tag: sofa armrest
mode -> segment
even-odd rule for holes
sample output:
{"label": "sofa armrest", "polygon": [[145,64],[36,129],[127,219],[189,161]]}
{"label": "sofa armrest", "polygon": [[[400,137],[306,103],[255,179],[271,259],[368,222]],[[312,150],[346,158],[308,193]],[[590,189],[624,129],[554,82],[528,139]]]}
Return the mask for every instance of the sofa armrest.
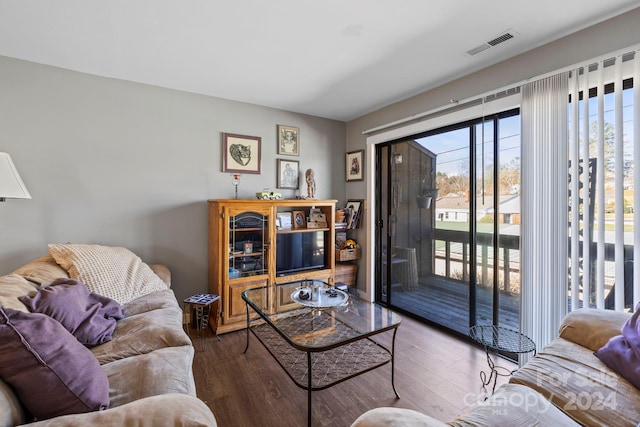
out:
{"label": "sofa armrest", "polygon": [[619,312],[611,310],[593,309],[579,309],[570,313],[564,318],[560,328],[560,337],[566,339],[595,352],[608,342],[610,338],[621,334],[621,329],[624,324],[630,317],[630,313]]}
{"label": "sofa armrest", "polygon": [[432,427],[447,427],[447,424],[414,410],[390,407],[380,407],[368,411],[359,416],[350,427],[404,427],[409,426]]}
{"label": "sofa armrest", "polygon": [[162,264],[150,264],[149,266],[153,272],[157,275],[167,284],[168,288],[171,288],[171,274],[170,269],[166,266]]}
{"label": "sofa armrest", "polygon": [[55,426],[76,427],[96,426],[107,427],[125,427],[129,426],[144,427],[169,426],[179,426],[192,427],[199,426],[216,427],[217,423],[213,414],[204,402],[192,396],[181,394],[165,394],[145,398],[117,407],[106,410],[81,414],[68,415],[29,424],[34,427],[51,427]]}

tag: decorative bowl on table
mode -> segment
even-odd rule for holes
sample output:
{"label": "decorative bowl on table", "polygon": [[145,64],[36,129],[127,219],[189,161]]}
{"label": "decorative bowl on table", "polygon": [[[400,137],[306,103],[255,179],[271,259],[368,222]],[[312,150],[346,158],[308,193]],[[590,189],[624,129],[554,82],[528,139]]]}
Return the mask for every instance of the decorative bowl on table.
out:
{"label": "decorative bowl on table", "polygon": [[318,308],[325,308],[338,306],[348,303],[349,295],[344,291],[330,287],[323,287],[303,286],[295,289],[291,295],[291,299],[299,304],[309,307]]}

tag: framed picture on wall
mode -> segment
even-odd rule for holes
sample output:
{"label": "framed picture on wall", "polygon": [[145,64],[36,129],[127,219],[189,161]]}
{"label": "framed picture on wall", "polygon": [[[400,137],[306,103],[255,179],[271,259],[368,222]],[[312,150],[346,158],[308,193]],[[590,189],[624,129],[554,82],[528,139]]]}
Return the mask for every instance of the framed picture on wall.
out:
{"label": "framed picture on wall", "polygon": [[364,163],[363,165],[364,150],[360,150],[358,151],[348,152],[346,155],[346,181],[360,181],[364,180]]}
{"label": "framed picture on wall", "polygon": [[223,172],[257,174],[261,173],[261,137],[241,135],[228,133],[222,133],[223,141]]}
{"label": "framed picture on wall", "polygon": [[299,156],[300,140],[300,132],[299,128],[295,127],[282,125],[278,125],[278,155],[290,155]]}
{"label": "framed picture on wall", "polygon": [[277,188],[284,189],[298,189],[299,173],[299,162],[285,159],[277,159]]}

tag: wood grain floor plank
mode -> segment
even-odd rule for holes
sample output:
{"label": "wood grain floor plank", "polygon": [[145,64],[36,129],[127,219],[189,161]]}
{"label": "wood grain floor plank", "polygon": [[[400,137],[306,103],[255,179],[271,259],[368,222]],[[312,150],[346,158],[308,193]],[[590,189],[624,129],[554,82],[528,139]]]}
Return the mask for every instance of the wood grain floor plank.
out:
{"label": "wood grain floor plank", "polygon": [[[313,392],[313,425],[319,427],[348,427],[360,414],[375,407],[386,406],[414,409],[444,421],[451,420],[463,412],[482,392],[479,372],[487,369],[486,355],[483,349],[441,330],[403,316],[396,340],[395,385],[401,398],[396,400],[391,384],[391,366],[387,365],[324,390]],[[252,335],[248,352],[243,354],[246,341],[246,331],[236,331],[215,337],[205,336],[205,351],[195,351],[194,370],[198,397],[208,405],[215,415],[220,427],[297,427],[306,425],[307,413],[307,392],[293,382],[260,343]],[[499,366],[515,369],[514,363],[492,357]],[[391,334],[380,336],[380,341],[389,344]],[[194,338],[197,350],[201,349],[198,338]],[[506,378],[500,378],[499,384],[506,382]]]}

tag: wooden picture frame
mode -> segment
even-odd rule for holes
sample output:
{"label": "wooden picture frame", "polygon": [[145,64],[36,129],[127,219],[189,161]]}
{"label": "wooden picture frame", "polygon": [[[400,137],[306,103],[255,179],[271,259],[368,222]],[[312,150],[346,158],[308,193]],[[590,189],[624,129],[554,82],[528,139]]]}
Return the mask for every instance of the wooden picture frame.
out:
{"label": "wooden picture frame", "polygon": [[278,150],[277,154],[282,155],[300,156],[300,129],[296,127],[281,125],[277,125],[278,141]]}
{"label": "wooden picture frame", "polygon": [[261,174],[261,137],[241,135],[228,133],[222,133],[223,143],[223,151],[222,155],[223,161],[223,172],[251,174]]}
{"label": "wooden picture frame", "polygon": [[346,155],[346,181],[360,181],[364,180],[364,150],[357,150],[359,151],[348,152]]}
{"label": "wooden picture frame", "polygon": [[351,199],[347,201],[346,207],[349,211],[347,221],[347,229],[353,229],[358,228],[362,214],[362,210],[364,202],[364,199]]}
{"label": "wooden picture frame", "polygon": [[277,159],[277,188],[282,189],[299,189],[299,161],[290,160],[286,159]]}
{"label": "wooden picture frame", "polygon": [[306,216],[304,211],[292,211],[292,220],[293,228],[306,228],[307,226]]}

